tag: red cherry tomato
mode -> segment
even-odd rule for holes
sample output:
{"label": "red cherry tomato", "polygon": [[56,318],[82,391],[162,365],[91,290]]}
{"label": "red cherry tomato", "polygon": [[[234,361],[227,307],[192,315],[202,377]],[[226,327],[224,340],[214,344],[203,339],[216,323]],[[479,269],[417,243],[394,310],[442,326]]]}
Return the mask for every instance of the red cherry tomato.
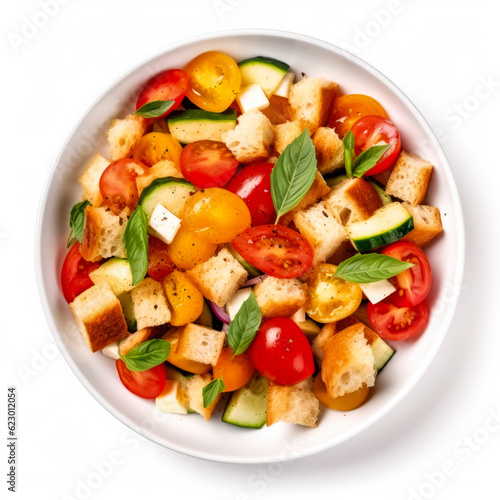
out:
{"label": "red cherry tomato", "polygon": [[374,175],[380,173],[393,165],[398,158],[401,148],[401,141],[399,132],[395,125],[387,119],[379,116],[369,115],[361,118],[355,122],[351,129],[355,139],[355,153],[357,157],[362,152],[381,142],[388,144],[390,145],[376,165],[366,172],[365,175]]}
{"label": "red cherry tomato", "polygon": [[427,305],[424,301],[413,307],[398,307],[391,303],[390,296],[377,304],[368,303],[367,312],[369,320],[375,332],[384,339],[396,341],[402,340],[421,333],[425,330],[429,321],[429,313]]}
{"label": "red cherry tomato", "polygon": [[270,224],[248,228],[237,236],[232,242],[234,249],[248,262],[264,273],[277,278],[295,278],[302,275],[312,266],[313,258],[312,248],[305,238],[295,231],[283,226]]}
{"label": "red cherry tomato", "polygon": [[130,371],[123,360],[119,359],[116,362],[116,367],[121,381],[128,390],[134,394],[145,399],[153,399],[160,395],[166,383],[166,375],[165,366],[163,363],[150,369],[143,371]]}
{"label": "red cherry tomato", "polygon": [[291,319],[278,317],[265,321],[260,327],[250,348],[251,359],[257,370],[270,381],[282,385],[291,385],[299,383],[313,374],[315,368],[312,351],[306,336],[303,332]]}
{"label": "red cherry tomato", "polygon": [[160,117],[168,116],[175,108],[177,108],[183,99],[187,89],[188,78],[184,71],[177,69],[173,69],[162,72],[148,81],[139,96],[136,105],[137,110],[149,102],[161,100],[171,100],[175,101],[171,108]]}
{"label": "red cherry tomato", "polygon": [[414,266],[390,279],[397,291],[389,296],[390,301],[395,305],[399,307],[409,307],[417,305],[425,299],[429,292],[431,285],[431,267],[429,262],[423,251],[411,243],[403,241],[399,241],[386,247],[382,252],[384,254],[402,261],[413,263]]}
{"label": "red cherry tomato", "polygon": [[202,188],[217,187],[222,187],[232,178],[236,171],[239,164],[225,144],[221,142],[209,140],[194,141],[183,148],[180,158],[180,163],[182,172],[185,178],[197,186]]}
{"label": "red cherry tomato", "polygon": [[80,253],[80,243],[76,242],[71,248],[64,261],[61,272],[61,284],[64,297],[67,302],[71,303],[75,298],[86,290],[94,285],[88,274],[100,266],[100,262],[93,263],[85,260]]}
{"label": "red cherry tomato", "polygon": [[152,236],[149,236],[148,261],[148,275],[155,280],[159,282],[163,281],[164,278],[173,271],[175,267],[169,255],[168,250],[169,246],[160,240]]}
{"label": "red cherry tomato", "polygon": [[255,226],[272,223],[276,218],[276,214],[273,203],[271,194],[270,179],[271,172],[274,165],[271,163],[260,163],[245,167],[232,178],[225,188],[242,198],[248,207],[252,218],[252,225]]}
{"label": "red cherry tomato", "polygon": [[100,178],[99,185],[100,191],[103,198],[103,203],[109,207],[114,213],[119,214],[127,207],[133,211],[139,199],[136,181],[137,176],[146,173],[148,169],[145,165],[138,161],[126,158],[116,161],[112,163],[105,169]]}

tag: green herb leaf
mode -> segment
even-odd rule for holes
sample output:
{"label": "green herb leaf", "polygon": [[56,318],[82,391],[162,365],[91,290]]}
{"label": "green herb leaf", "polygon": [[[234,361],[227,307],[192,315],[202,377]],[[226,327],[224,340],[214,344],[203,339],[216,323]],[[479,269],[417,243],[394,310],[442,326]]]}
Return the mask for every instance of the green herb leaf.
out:
{"label": "green herb leaf", "polygon": [[127,367],[130,371],[144,371],[159,365],[166,361],[169,355],[170,349],[170,344],[168,341],[161,339],[153,339],[142,343],[130,351],[124,356],[120,355],[120,357],[125,363]]}
{"label": "green herb leaf", "polygon": [[314,145],[309,135],[308,128],[290,144],[285,149],[278,159],[271,173],[271,191],[273,203],[277,214],[276,225],[281,216],[289,211],[299,203],[305,195],[311,186],[315,178],[317,162]]}
{"label": "green herb leaf", "polygon": [[221,376],[202,388],[203,404],[204,408],[209,407],[215,400],[219,394],[225,390],[225,385]]}
{"label": "green herb leaf", "polygon": [[373,146],[366,150],[356,157],[353,163],[353,176],[360,177],[376,165],[386,151],[391,145],[385,144],[383,145]]}
{"label": "green herb leaf", "polygon": [[349,178],[353,178],[352,169],[352,165],[353,159],[355,155],[354,150],[355,139],[354,135],[352,131],[348,131],[343,140],[344,148],[344,160],[346,173]]}
{"label": "green herb leaf", "polygon": [[355,283],[370,283],[384,280],[397,275],[415,265],[392,257],[381,254],[372,253],[370,254],[358,254],[341,262],[333,276]]}
{"label": "green herb leaf", "polygon": [[159,100],[153,101],[147,103],[137,110],[134,114],[146,118],[155,118],[159,117],[165,113],[174,105],[175,101],[169,100]]}
{"label": "green herb leaf", "polygon": [[147,224],[147,216],[142,208],[139,204],[128,220],[123,237],[124,244],[127,252],[127,259],[131,268],[133,280],[133,286],[139,284],[146,275],[148,267],[148,247]]}
{"label": "green herb leaf", "polygon": [[249,296],[244,302],[229,325],[228,334],[228,342],[229,346],[233,352],[233,357],[246,351],[254,338],[260,326],[262,320],[262,316],[253,291],[252,291]]}
{"label": "green herb leaf", "polygon": [[67,244],[68,249],[74,237],[81,243],[83,235],[83,231],[85,215],[85,209],[90,203],[87,199],[74,205],[70,212],[70,219],[69,224],[71,228],[71,232],[68,239]]}

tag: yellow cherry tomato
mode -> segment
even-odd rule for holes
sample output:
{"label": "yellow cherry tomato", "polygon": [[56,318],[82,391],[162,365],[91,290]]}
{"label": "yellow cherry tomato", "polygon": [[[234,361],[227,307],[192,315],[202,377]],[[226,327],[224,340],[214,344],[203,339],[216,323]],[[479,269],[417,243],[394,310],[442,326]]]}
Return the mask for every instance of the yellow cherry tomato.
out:
{"label": "yellow cherry tomato", "polygon": [[[177,354],[177,347],[181,332],[181,329],[176,329],[168,333],[162,337],[170,343],[170,348],[169,355],[167,359],[168,362],[176,367],[194,374],[202,374],[211,370],[213,366],[186,359]],[[168,378],[168,372],[167,374],[167,380]]]}
{"label": "yellow cherry tomato", "polygon": [[186,230],[184,226],[181,226],[174,239],[168,247],[168,253],[172,261],[178,269],[188,270],[207,260],[214,255],[217,245],[206,241],[200,238],[193,233]]}
{"label": "yellow cherry tomato", "polygon": [[167,276],[163,282],[163,284],[172,312],[172,317],[170,323],[174,326],[182,326],[195,321],[200,315],[203,309],[204,299],[202,294],[183,272],[175,270]]}
{"label": "yellow cherry tomato", "polygon": [[222,188],[207,188],[196,193],[188,199],[184,209],[183,223],[186,230],[195,234],[200,238],[211,243],[218,244],[229,242],[234,239],[237,235],[251,225],[251,216],[248,207],[240,197]]}
{"label": "yellow cherry tomato", "polygon": [[182,147],[178,141],[173,137],[170,134],[158,132],[151,132],[142,137],[134,151],[133,158],[141,162],[150,167],[162,160],[168,160],[173,162],[180,171],[180,156],[182,151]]}
{"label": "yellow cherry tomato", "polygon": [[341,411],[349,411],[358,407],[365,401],[369,394],[370,390],[368,387],[364,386],[355,391],[333,399],[327,392],[326,385],[322,379],[321,372],[314,378],[313,388],[313,392],[317,399],[330,409]]}
{"label": "yellow cherry tomato", "polygon": [[323,263],[318,266],[308,280],[308,290],[305,308],[308,315],[314,320],[321,323],[329,323],[341,320],[351,315],[359,306],[362,300],[363,294],[359,285],[334,276],[337,266],[330,264]]}
{"label": "yellow cherry tomato", "polygon": [[184,70],[188,76],[188,85],[186,93],[186,97],[197,106],[205,110],[213,112],[221,112],[227,109],[234,100],[237,93],[239,92],[241,84],[241,78],[240,71],[236,62],[228,56],[219,52],[214,51],[210,51],[201,54],[187,64]]}

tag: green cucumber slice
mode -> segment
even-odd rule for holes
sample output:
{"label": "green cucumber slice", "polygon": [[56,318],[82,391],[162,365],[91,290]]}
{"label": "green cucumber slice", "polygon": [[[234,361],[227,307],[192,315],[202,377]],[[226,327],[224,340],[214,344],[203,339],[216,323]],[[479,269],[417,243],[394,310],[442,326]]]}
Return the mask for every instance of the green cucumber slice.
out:
{"label": "green cucumber slice", "polygon": [[230,252],[233,256],[242,266],[248,273],[250,277],[254,278],[264,274],[255,267],[249,263],[235,250],[231,244],[228,244],[228,248]]}
{"label": "green cucumber slice", "polygon": [[241,77],[241,83],[242,87],[255,83],[259,84],[268,98],[272,95],[289,69],[289,65],[281,61],[272,58],[261,56],[255,57],[241,61],[238,65],[240,69]]}
{"label": "green cucumber slice", "polygon": [[128,292],[124,292],[117,297],[121,304],[129,332],[133,332],[137,331],[137,321],[133,311],[133,303],[131,298],[131,294]]}
{"label": "green cucumber slice", "polygon": [[202,312],[198,318],[195,323],[199,325],[204,326],[208,328],[213,328],[213,314],[211,309],[207,301],[205,299],[204,302]]}
{"label": "green cucumber slice", "polygon": [[131,269],[128,260],[123,258],[113,257],[104,263],[98,268],[90,273],[89,276],[94,284],[99,284],[104,282],[108,283],[113,293],[117,296],[134,288]]}
{"label": "green cucumber slice", "polygon": [[393,197],[388,194],[386,194],[385,189],[385,187],[375,181],[371,180],[367,181],[372,185],[379,195],[383,205],[384,206],[394,202]]}
{"label": "green cucumber slice", "polygon": [[337,185],[341,183],[343,181],[350,178],[345,174],[338,174],[333,176],[326,179],[325,180],[328,186],[332,188]]}
{"label": "green cucumber slice", "polygon": [[370,346],[372,350],[374,358],[374,366],[378,373],[379,373],[392,357],[395,352],[384,340],[379,337]]}

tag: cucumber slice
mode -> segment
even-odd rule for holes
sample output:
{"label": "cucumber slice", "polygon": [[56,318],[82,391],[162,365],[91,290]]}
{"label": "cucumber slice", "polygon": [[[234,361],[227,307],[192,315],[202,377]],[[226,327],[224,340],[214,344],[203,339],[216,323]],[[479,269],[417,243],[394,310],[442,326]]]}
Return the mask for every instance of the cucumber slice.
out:
{"label": "cucumber slice", "polygon": [[113,257],[104,263],[98,268],[90,273],[89,276],[94,284],[99,284],[104,282],[108,283],[113,293],[117,296],[134,288],[132,274],[128,260],[123,258]]}
{"label": "cucumber slice", "polygon": [[379,373],[392,357],[395,352],[384,340],[379,337],[370,346],[372,350],[374,358],[374,366],[378,373]]}
{"label": "cucumber slice", "polygon": [[266,421],[267,399],[267,391],[268,385],[267,380],[261,374],[255,374],[246,385],[233,393],[226,407],[222,417],[222,421],[239,427],[260,429],[265,425]]}
{"label": "cucumber slice", "polygon": [[297,324],[299,327],[310,340],[320,333],[321,329],[313,320],[307,319],[306,320],[298,323]]}
{"label": "cucumber slice", "polygon": [[257,268],[250,264],[235,250],[231,244],[228,244],[228,248],[230,252],[233,256],[242,266],[248,273],[250,277],[254,278],[259,276],[263,274],[262,272],[257,269]]}
{"label": "cucumber slice", "polygon": [[209,305],[205,299],[203,306],[203,308],[202,312],[198,318],[195,323],[202,326],[213,329],[213,314],[211,309]]}
{"label": "cucumber slice", "polygon": [[348,224],[347,229],[348,234],[355,248],[360,252],[369,252],[383,246],[394,242],[400,239],[414,229],[413,216],[398,202],[394,202],[379,208],[369,219]]}
{"label": "cucumber slice", "polygon": [[238,64],[241,75],[241,83],[242,87],[255,83],[259,84],[266,95],[269,98],[278,87],[289,68],[289,65],[281,61],[263,56],[259,56],[242,61]]}
{"label": "cucumber slice", "polygon": [[372,185],[379,195],[383,205],[384,206],[394,202],[393,197],[385,193],[385,187],[375,181],[371,180],[367,181]]}
{"label": "cucumber slice", "polygon": [[328,186],[332,188],[337,185],[341,183],[343,181],[350,178],[345,174],[338,174],[336,175],[325,179]]}
{"label": "cucumber slice", "polygon": [[162,205],[173,214],[180,218],[185,204],[190,196],[194,191],[194,186],[190,183],[182,179],[172,177],[156,178],[143,190],[139,200],[139,203],[144,210],[149,221],[153,212],[158,204]]}
{"label": "cucumber slice", "polygon": [[188,144],[195,141],[204,140],[222,141],[222,134],[227,131],[233,129],[236,125],[236,110],[231,108],[221,113],[216,113],[207,111],[200,109],[191,109],[172,112],[168,118],[168,124],[171,135],[182,144]]}
{"label": "cucumber slice", "polygon": [[121,304],[129,332],[133,332],[137,331],[137,321],[133,311],[133,303],[131,298],[131,294],[129,292],[125,292],[118,296],[118,298]]}

